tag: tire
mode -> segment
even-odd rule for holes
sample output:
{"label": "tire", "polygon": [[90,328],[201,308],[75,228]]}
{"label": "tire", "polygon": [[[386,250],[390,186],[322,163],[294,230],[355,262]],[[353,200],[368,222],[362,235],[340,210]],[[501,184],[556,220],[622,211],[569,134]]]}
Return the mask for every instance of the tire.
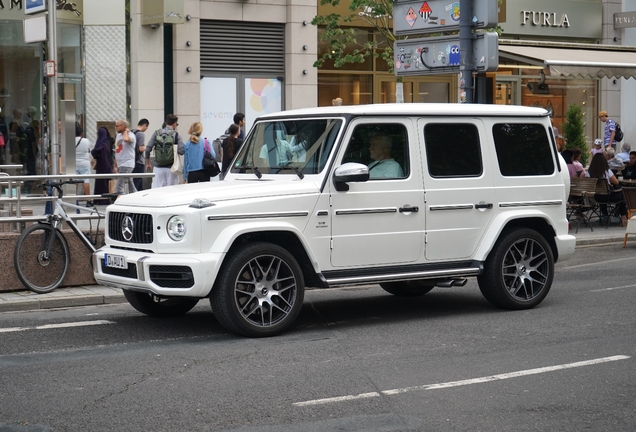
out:
{"label": "tire", "polygon": [[197,305],[199,299],[186,297],[159,297],[146,293],[127,290],[123,290],[124,295],[130,305],[138,311],[146,315],[154,317],[169,317],[182,315],[188,312]]}
{"label": "tire", "polygon": [[412,281],[406,281],[382,283],[380,285],[385,291],[396,296],[401,297],[412,297],[421,296],[431,291],[435,287],[430,285],[426,285],[420,281],[416,280]]}
{"label": "tire", "polygon": [[291,326],[299,314],[304,298],[304,279],[300,266],[290,253],[278,245],[262,242],[256,242],[243,246],[226,259],[217,277],[210,300],[212,308],[219,322],[230,332],[249,337],[267,337],[279,334]]}
{"label": "tire", "polygon": [[16,244],[14,252],[14,264],[18,278],[31,291],[42,294],[50,292],[60,286],[67,272],[70,260],[70,251],[66,240],[59,230],[56,230],[49,258],[45,257],[49,244],[49,240],[53,232],[53,227],[47,223],[38,223],[28,227],[19,238]]}
{"label": "tire", "polygon": [[528,229],[517,229],[504,234],[500,237],[486,260],[483,273],[478,278],[479,287],[486,300],[498,307],[515,310],[530,309],[541,303],[548,293],[552,284],[554,273],[554,257],[552,251],[544,237],[534,230]]}

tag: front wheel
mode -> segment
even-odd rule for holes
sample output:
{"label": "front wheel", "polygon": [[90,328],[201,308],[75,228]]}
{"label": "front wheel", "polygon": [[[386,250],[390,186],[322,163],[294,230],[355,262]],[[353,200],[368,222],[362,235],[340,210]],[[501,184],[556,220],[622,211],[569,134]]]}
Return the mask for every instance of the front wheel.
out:
{"label": "front wheel", "polygon": [[60,231],[55,229],[48,223],[38,223],[28,227],[19,238],[16,244],[14,252],[14,264],[18,278],[31,291],[42,294],[50,292],[57,288],[62,282],[68,269],[70,258],[70,252],[68,244]]}
{"label": "front wheel", "polygon": [[149,316],[158,317],[171,317],[185,314],[197,305],[199,299],[186,297],[160,297],[146,293],[127,290],[123,290],[124,296],[133,308],[140,312]]}
{"label": "front wheel", "polygon": [[220,323],[231,332],[250,337],[263,337],[276,335],[288,328],[295,320],[301,308],[304,297],[304,278],[299,264],[287,250],[275,244],[260,242],[256,242],[242,247],[228,257],[217,277],[210,301],[215,315]]}
{"label": "front wheel", "polygon": [[485,264],[483,273],[478,278],[479,287],[486,300],[498,307],[515,310],[528,309],[537,305],[547,296],[552,284],[554,273],[554,257],[552,251],[544,237],[534,230],[528,229],[516,229],[505,234],[497,241]]}

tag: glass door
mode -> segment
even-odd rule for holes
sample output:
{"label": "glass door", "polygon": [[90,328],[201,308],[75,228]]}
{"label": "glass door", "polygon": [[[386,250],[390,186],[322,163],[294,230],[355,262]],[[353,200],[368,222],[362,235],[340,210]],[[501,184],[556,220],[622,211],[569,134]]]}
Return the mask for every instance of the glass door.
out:
{"label": "glass door", "polygon": [[[456,98],[451,98],[451,90],[456,79],[454,75],[450,76],[430,77],[405,77],[403,81],[404,103],[445,103],[454,102]],[[396,80],[394,76],[382,76],[377,79],[375,103],[396,103]]]}
{"label": "glass door", "polygon": [[515,77],[505,77],[497,76],[494,100],[494,104],[505,105],[520,105],[519,97],[520,79]]}

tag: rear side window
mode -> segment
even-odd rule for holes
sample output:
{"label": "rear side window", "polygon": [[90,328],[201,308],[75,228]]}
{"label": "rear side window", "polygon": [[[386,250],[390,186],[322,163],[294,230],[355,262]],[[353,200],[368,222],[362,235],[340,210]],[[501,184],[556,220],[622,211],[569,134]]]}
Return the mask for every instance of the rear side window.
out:
{"label": "rear side window", "polygon": [[504,176],[530,176],[549,175],[553,173],[555,168],[550,146],[550,142],[545,127],[540,124],[506,123],[493,125],[493,135],[500,172]]}
{"label": "rear side window", "polygon": [[433,177],[475,177],[482,175],[482,161],[478,129],[474,124],[450,123],[439,124],[431,123],[425,125],[424,129],[425,147],[429,174]]}

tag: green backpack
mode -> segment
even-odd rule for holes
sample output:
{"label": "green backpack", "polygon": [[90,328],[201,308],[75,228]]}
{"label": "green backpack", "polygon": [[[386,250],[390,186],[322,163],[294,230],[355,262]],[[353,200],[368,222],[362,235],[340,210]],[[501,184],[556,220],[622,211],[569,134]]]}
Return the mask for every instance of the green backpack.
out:
{"label": "green backpack", "polygon": [[174,153],[173,146],[176,141],[176,131],[172,130],[165,132],[161,130],[157,130],[155,139],[154,148],[156,165],[159,167],[172,167],[174,160]]}

